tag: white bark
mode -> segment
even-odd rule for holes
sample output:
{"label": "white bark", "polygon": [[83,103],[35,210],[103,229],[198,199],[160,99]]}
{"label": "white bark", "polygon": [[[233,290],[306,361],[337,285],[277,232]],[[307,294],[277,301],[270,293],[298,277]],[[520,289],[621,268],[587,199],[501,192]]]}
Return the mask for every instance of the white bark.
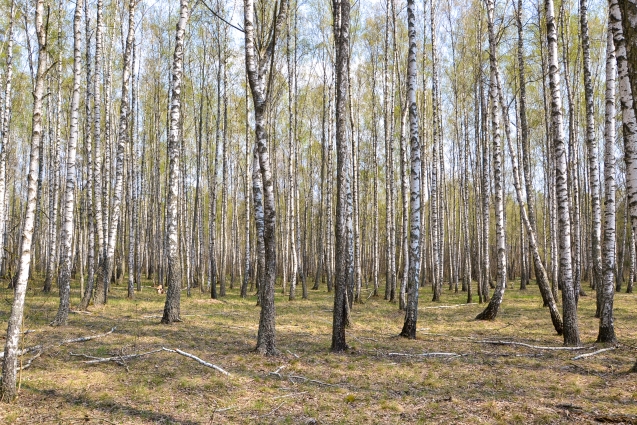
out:
{"label": "white bark", "polygon": [[38,52],[37,69],[35,77],[33,95],[34,101],[33,108],[31,145],[27,183],[27,198],[24,222],[21,239],[21,245],[19,261],[19,269],[14,290],[14,297],[8,323],[2,368],[2,400],[12,400],[17,396],[16,383],[16,376],[19,342],[22,326],[24,306],[32,254],[32,244],[37,198],[37,177],[39,166],[40,151],[42,132],[42,101],[44,93],[44,79],[47,66],[47,39],[46,28],[44,24],[44,0],[37,0],[35,14],[35,26],[38,42]]}
{"label": "white bark", "polygon": [[604,133],[605,145],[604,168],[605,202],[603,252],[603,259],[602,280],[598,289],[600,310],[600,320],[598,338],[598,342],[616,342],[613,319],[613,301],[615,286],[616,260],[616,170],[615,145],[616,134],[616,92],[615,81],[617,69],[612,27],[613,23],[611,19],[607,34],[606,69],[605,112],[605,122]]}
{"label": "white bark", "polygon": [[567,174],[567,156],[564,134],[558,57],[557,34],[553,0],[545,0],[545,7],[548,45],[549,82],[551,97],[551,116],[553,143],[556,165],[555,169],[556,173],[555,185],[556,191],[556,200],[558,212],[558,234],[560,265],[560,280],[562,284],[562,294],[564,329],[563,335],[565,345],[579,346],[580,342],[573,279],[571,242]]}
{"label": "white bark", "polygon": [[2,269],[5,255],[4,251],[5,243],[5,237],[6,217],[8,209],[8,198],[6,197],[7,181],[7,147],[9,140],[9,125],[12,104],[11,100],[12,96],[13,60],[13,50],[14,38],[13,27],[15,15],[15,4],[12,0],[8,33],[6,64],[7,67],[5,79],[4,102],[2,113],[0,117],[0,184],[0,269]]}
{"label": "white bark", "polygon": [[185,27],[189,18],[189,0],[180,0],[180,15],[176,29],[175,47],[172,68],[172,86],[170,112],[169,152],[169,170],[167,212],[166,220],[167,224],[167,245],[168,285],[165,305],[161,323],[181,322],[180,313],[180,299],[182,275],[179,255],[178,226],[178,214],[180,171],[179,169],[181,136],[180,128],[181,118],[181,99]]}
{"label": "white bark", "polygon": [[408,32],[409,40],[408,63],[408,98],[411,158],[410,195],[410,211],[409,262],[409,297],[407,302],[404,326],[401,335],[412,339],[416,337],[418,307],[420,259],[421,221],[421,150],[419,137],[417,105],[416,100],[417,78],[416,43],[415,16],[415,0],[408,0]]}
{"label": "white bark", "polygon": [[83,0],[76,0],[76,5],[73,23],[74,43],[73,88],[71,103],[71,112],[70,135],[67,148],[67,167],[66,186],[64,196],[64,211],[60,251],[60,268],[58,278],[60,301],[59,309],[51,325],[64,326],[67,322],[70,305],[70,287],[72,250],[71,245],[75,229],[74,222],[74,208],[76,180],[76,164],[77,144],[79,129],[79,114],[81,71],[81,20],[83,5]]}
{"label": "white bark", "polygon": [[493,320],[497,315],[505,291],[507,280],[506,245],[506,238],[504,218],[504,202],[503,171],[500,124],[500,112],[498,96],[498,71],[496,37],[494,26],[494,0],[487,0],[487,6],[490,58],[490,82],[489,95],[491,102],[491,126],[493,141],[493,160],[495,207],[497,276],[495,289],[489,304],[482,313],[477,316],[477,320]]}
{"label": "white bark", "polygon": [[102,302],[106,303],[109,283],[113,268],[115,247],[120,216],[123,187],[123,180],[125,148],[128,143],[129,98],[131,67],[131,58],[133,35],[135,29],[134,16],[135,12],[136,0],[130,0],[126,44],[124,54],[124,59],[122,80],[120,113],[119,122],[118,137],[115,172],[115,182],[111,203],[112,211],[108,218],[108,238],[106,241],[106,249],[102,264],[103,296]]}

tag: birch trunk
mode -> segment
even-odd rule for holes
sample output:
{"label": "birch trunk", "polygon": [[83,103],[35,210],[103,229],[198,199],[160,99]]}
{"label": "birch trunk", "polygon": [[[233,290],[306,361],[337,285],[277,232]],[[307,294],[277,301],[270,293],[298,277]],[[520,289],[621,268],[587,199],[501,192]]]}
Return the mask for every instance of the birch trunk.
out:
{"label": "birch trunk", "polygon": [[13,28],[15,16],[15,2],[12,0],[8,32],[6,63],[7,68],[5,78],[4,103],[0,120],[0,129],[1,133],[0,138],[0,269],[4,272],[5,248],[6,240],[5,236],[6,232],[6,217],[8,210],[8,199],[6,195],[7,189],[7,147],[9,140],[9,124],[11,116],[12,98],[13,58],[13,53],[14,35]]}
{"label": "birch trunk", "polygon": [[347,287],[350,276],[350,259],[348,241],[348,228],[352,221],[348,217],[351,203],[350,170],[350,150],[347,138],[347,109],[349,81],[348,69],[349,47],[350,0],[333,0],[332,5],[334,29],[336,92],[336,134],[337,156],[337,194],[336,217],[336,271],[331,351],[336,352],[345,351],[348,347],[345,337],[345,328],[347,324],[348,314]]}
{"label": "birch trunk", "polygon": [[504,120],[507,142],[511,160],[513,177],[517,200],[520,207],[521,219],[523,225],[527,233],[532,256],[534,261],[537,282],[543,299],[545,304],[549,309],[553,325],[558,335],[561,335],[563,331],[563,322],[549,284],[548,274],[542,262],[537,241],[537,235],[531,224],[530,220],[525,208],[522,193],[522,188],[520,175],[516,155],[512,143],[511,127],[508,119],[508,115],[505,111],[506,104],[501,86],[498,71],[496,82],[500,106],[502,109],[502,115]]}
{"label": "birch trunk", "polygon": [[[106,297],[105,290],[103,286],[102,268],[105,239],[103,228],[104,224],[104,217],[102,205],[102,193],[103,189],[102,174],[102,147],[101,124],[101,110],[102,106],[101,95],[101,86],[103,74],[102,67],[102,23],[103,0],[97,0],[97,15],[94,80],[94,87],[93,94],[94,98],[93,129],[93,137],[95,141],[93,178],[94,224],[93,226],[97,235],[97,254],[98,271],[94,301],[95,305],[104,305]],[[87,307],[90,299],[86,299],[86,294],[81,305]],[[92,294],[87,294],[90,298]]]}
{"label": "birch trunk", "polygon": [[417,105],[416,100],[417,78],[416,45],[415,14],[415,0],[408,0],[408,34],[409,40],[408,63],[408,99],[411,159],[410,198],[409,219],[410,223],[409,248],[409,295],[406,306],[405,320],[401,335],[414,340],[416,335],[418,312],[419,278],[420,264],[420,249],[421,231],[420,227],[421,217],[421,161],[420,154],[421,150],[419,137]]}
{"label": "birch trunk", "polygon": [[615,120],[616,112],[616,88],[617,62],[614,38],[616,27],[620,22],[612,14],[617,11],[617,1],[612,1],[610,5],[609,21],[607,37],[606,66],[605,119],[604,135],[605,141],[605,156],[604,169],[605,191],[605,203],[603,259],[603,279],[598,292],[598,299],[600,323],[597,341],[615,343],[616,339],[614,328],[613,307],[613,302],[615,286],[616,260],[616,161],[615,154],[616,124]]}
{"label": "birch trunk", "polygon": [[180,300],[182,276],[181,264],[179,257],[178,224],[179,183],[180,179],[179,160],[180,146],[182,142],[180,138],[181,108],[181,99],[185,28],[189,18],[189,0],[180,0],[180,14],[176,29],[175,48],[172,67],[172,85],[170,112],[168,197],[166,210],[168,255],[167,260],[168,271],[167,294],[161,323],[168,324],[181,321],[180,314]]}
{"label": "birch trunk", "polygon": [[560,279],[562,286],[563,320],[564,324],[563,334],[565,345],[576,346],[580,344],[580,340],[578,327],[577,310],[573,280],[569,209],[566,148],[564,136],[560,82],[560,74],[558,62],[557,30],[555,21],[553,0],[545,0],[546,25],[547,31],[548,49],[549,83],[551,95],[551,116],[553,135],[553,146],[556,163],[556,175],[555,184],[558,215],[558,229],[560,268]]}
{"label": "birch trunk", "polygon": [[497,280],[493,295],[486,309],[475,318],[479,320],[493,320],[497,315],[505,291],[507,280],[506,249],[504,214],[504,203],[503,172],[500,125],[500,111],[498,99],[498,88],[499,84],[496,45],[496,36],[494,28],[494,0],[487,0],[487,7],[490,57],[490,72],[491,78],[489,95],[491,102],[491,122],[493,137],[493,159],[495,206],[497,258]]}
{"label": "birch trunk", "polygon": [[[88,5],[84,5],[85,21],[86,57],[86,75],[85,120],[84,141],[86,156],[86,161],[87,191],[86,195],[87,201],[87,243],[87,282],[83,292],[78,309],[81,310],[86,310],[92,298],[95,284],[95,224],[94,201],[94,188],[95,182],[93,178],[94,173],[93,164],[93,159],[95,155],[92,144],[92,119],[91,100],[93,96],[93,82],[91,70],[90,45],[90,21],[88,13]],[[100,18],[99,24],[101,25],[101,0],[98,0],[98,18]],[[99,29],[96,33],[100,33]]]}
{"label": "birch trunk", "polygon": [[[264,269],[259,270],[263,275],[262,284],[259,289],[260,295],[261,310],[257,340],[256,352],[266,355],[276,355],[278,352],[275,339],[275,317],[274,290],[276,274],[276,217],[273,180],[271,170],[265,123],[265,115],[268,104],[272,71],[271,66],[278,34],[282,31],[287,15],[287,1],[283,0],[276,5],[272,23],[272,33],[264,53],[256,50],[254,10],[254,0],[244,0],[245,55],[246,69],[253,100],[255,115],[256,148],[264,196],[263,203],[263,260]],[[257,202],[255,198],[255,219],[258,223],[261,213],[258,209]],[[258,40],[259,45],[263,40]]]}
{"label": "birch trunk", "polygon": [[21,238],[19,265],[19,269],[14,289],[14,297],[8,323],[2,368],[1,400],[12,401],[17,397],[16,379],[18,352],[23,319],[24,305],[31,262],[32,250],[31,252],[37,200],[37,176],[39,167],[40,151],[42,132],[42,103],[44,92],[44,79],[47,66],[47,40],[46,27],[44,23],[44,0],[37,0],[35,11],[35,26],[38,42],[38,49],[37,70],[35,75],[33,95],[34,102],[33,107],[31,145],[29,164],[29,171],[27,177],[27,198],[24,222]]}
{"label": "birch trunk", "polygon": [[60,302],[59,308],[55,318],[51,324],[55,326],[66,326],[70,307],[70,287],[72,251],[71,246],[73,235],[75,231],[74,214],[74,208],[76,180],[76,159],[77,149],[80,94],[81,74],[81,19],[83,6],[83,0],[77,0],[73,22],[74,46],[73,79],[73,89],[71,101],[71,112],[70,135],[67,148],[66,162],[67,168],[66,185],[64,195],[64,215],[61,235],[60,264],[58,279]]}
{"label": "birch trunk", "polygon": [[595,288],[601,286],[602,274],[601,235],[600,177],[598,154],[598,144],[595,134],[594,107],[594,97],[591,70],[590,45],[588,23],[588,0],[580,0],[580,21],[583,61],[584,87],[586,114],[586,143],[588,154],[592,217],[591,218],[591,241],[592,275],[593,284]]}
{"label": "birch trunk", "polygon": [[100,294],[105,305],[107,301],[108,288],[113,270],[115,249],[118,233],[122,200],[125,147],[128,143],[128,132],[129,98],[131,66],[131,54],[134,29],[135,29],[134,19],[136,0],[130,0],[129,5],[129,9],[128,26],[124,58],[121,94],[121,100],[116,158],[115,177],[115,185],[113,189],[113,194],[111,202],[112,211],[109,215],[108,220],[108,238],[105,246],[106,250],[103,258],[101,278],[103,279],[102,294]]}

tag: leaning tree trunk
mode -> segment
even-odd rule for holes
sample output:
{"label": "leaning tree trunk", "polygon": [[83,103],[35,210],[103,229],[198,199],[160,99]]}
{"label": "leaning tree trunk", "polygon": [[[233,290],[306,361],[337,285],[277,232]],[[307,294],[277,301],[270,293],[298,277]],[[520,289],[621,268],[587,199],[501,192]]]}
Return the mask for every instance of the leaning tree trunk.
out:
{"label": "leaning tree trunk", "polygon": [[63,326],[67,324],[70,305],[70,284],[72,261],[72,241],[75,230],[74,219],[74,208],[76,180],[76,161],[78,132],[81,74],[81,20],[83,5],[83,0],[77,0],[73,23],[74,43],[73,88],[70,108],[71,112],[70,135],[67,148],[66,162],[67,166],[66,186],[64,196],[64,213],[61,237],[60,268],[58,278],[60,301],[59,308],[55,318],[51,324],[55,326]]}
{"label": "leaning tree trunk", "polygon": [[511,128],[506,111],[506,105],[502,89],[498,72],[496,75],[496,86],[498,90],[499,103],[502,109],[502,115],[504,120],[506,137],[512,165],[512,171],[517,200],[520,207],[521,219],[523,225],[527,232],[529,240],[529,244],[534,262],[537,282],[543,299],[545,304],[549,309],[553,325],[559,336],[563,331],[563,322],[549,284],[548,274],[542,262],[537,241],[537,235],[534,229],[524,206],[524,200],[522,194],[522,187],[516,155],[513,149],[512,141]]}
{"label": "leaning tree trunk", "polygon": [[19,265],[19,269],[14,288],[14,297],[8,323],[2,368],[1,400],[11,401],[17,397],[16,381],[19,344],[24,310],[24,306],[32,254],[31,250],[37,200],[37,176],[39,167],[40,149],[42,133],[42,107],[44,92],[44,83],[47,66],[47,40],[46,27],[44,23],[44,0],[37,0],[35,14],[35,26],[38,43],[38,51],[37,70],[35,76],[33,95],[34,100],[32,122],[31,148],[27,181],[27,195],[25,216],[21,239]]}
{"label": "leaning tree trunk", "polygon": [[168,197],[166,210],[168,254],[167,261],[168,271],[167,294],[161,323],[167,324],[181,321],[180,314],[180,299],[182,275],[179,256],[178,227],[179,167],[181,106],[181,98],[185,28],[189,17],[189,0],[180,0],[180,15],[176,29],[175,48],[172,69],[172,87],[170,111],[169,161]]}
{"label": "leaning tree trunk", "polygon": [[417,105],[416,99],[417,79],[415,10],[415,0],[408,0],[408,34],[409,40],[408,63],[408,98],[411,158],[410,197],[409,219],[410,223],[409,248],[409,295],[406,305],[405,321],[400,335],[415,340],[417,327],[419,284],[421,231],[420,227],[421,217],[421,160],[420,156],[421,150],[419,137]]}
{"label": "leaning tree trunk", "polygon": [[551,113],[553,146],[556,164],[555,170],[556,174],[555,183],[558,214],[558,232],[560,267],[560,279],[562,286],[562,294],[564,329],[563,328],[564,344],[575,346],[579,345],[580,341],[577,316],[577,310],[573,279],[568,190],[566,147],[564,136],[560,82],[560,74],[558,62],[557,30],[555,21],[553,0],[545,0],[546,25],[547,29],[548,49],[549,82],[551,97]]}

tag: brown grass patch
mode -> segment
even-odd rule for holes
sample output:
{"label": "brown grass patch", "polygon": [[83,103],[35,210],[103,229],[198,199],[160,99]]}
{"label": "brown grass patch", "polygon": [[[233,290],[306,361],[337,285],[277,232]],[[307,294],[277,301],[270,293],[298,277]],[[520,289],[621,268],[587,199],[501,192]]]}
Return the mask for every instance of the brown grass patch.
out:
{"label": "brown grass patch", "polygon": [[[57,310],[57,294],[41,295],[39,280],[29,289],[24,328],[38,331],[25,336],[23,346],[104,332],[116,325],[117,331],[106,338],[49,349],[23,373],[19,401],[0,407],[0,423],[232,424],[255,423],[327,424],[340,423],[415,423],[514,424],[592,423],[600,416],[632,418],[637,412],[637,386],[634,376],[626,373],[635,361],[637,307],[633,295],[618,294],[615,301],[617,334],[622,347],[587,359],[571,360],[577,353],[559,351],[551,352],[512,346],[494,346],[475,342],[482,339],[509,339],[536,345],[560,346],[561,338],[553,333],[547,309],[543,308],[535,285],[525,292],[508,288],[498,320],[480,323],[472,320],[483,307],[477,304],[453,308],[431,309],[429,288],[422,289],[418,339],[411,341],[398,337],[404,315],[395,304],[372,298],[353,308],[353,326],[346,332],[351,350],[343,355],[330,354],[332,297],[323,290],[310,292],[310,300],[288,301],[277,288],[277,343],[282,355],[273,359],[254,354],[259,312],[254,296],[241,300],[236,287],[221,301],[211,300],[197,289],[182,298],[182,323],[167,326],[159,324],[165,296],[146,289],[133,300],[126,300],[124,287],[113,286],[107,307],[91,310],[93,314],[72,314],[67,328],[48,327]],[[232,373],[230,378],[184,357],[164,352],[126,362],[127,368],[113,363],[87,365],[70,352],[104,357],[149,351],[163,346],[187,351]],[[581,298],[579,316],[583,343],[593,348],[597,333],[593,296]],[[0,330],[5,332],[12,294],[3,283],[0,292]],[[444,358],[388,356],[392,352],[415,354],[434,351],[459,353],[460,357]],[[442,305],[462,304],[466,295],[444,292]],[[78,287],[73,288],[73,305],[79,301]],[[283,366],[278,377],[269,373]]]}

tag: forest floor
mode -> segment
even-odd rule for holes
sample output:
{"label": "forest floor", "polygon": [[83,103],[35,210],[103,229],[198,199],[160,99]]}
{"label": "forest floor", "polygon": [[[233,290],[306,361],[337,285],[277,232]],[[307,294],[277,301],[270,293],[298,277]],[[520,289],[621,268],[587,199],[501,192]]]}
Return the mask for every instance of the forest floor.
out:
{"label": "forest floor", "polygon": [[[148,286],[132,300],[126,300],[126,286],[113,286],[107,307],[90,307],[91,314],[71,314],[67,328],[48,327],[57,310],[57,291],[42,295],[39,282],[28,291],[25,321],[23,347],[43,344],[48,347],[21,375],[21,391],[16,403],[0,405],[0,423],[24,424],[234,424],[288,423],[292,424],[427,423],[451,424],[574,423],[616,422],[637,423],[637,375],[628,373],[637,355],[637,295],[617,294],[615,304],[616,330],[620,344],[616,349],[578,360],[572,357],[604,348],[595,343],[599,321],[594,318],[594,294],[581,298],[579,312],[582,342],[586,349],[575,351],[537,349],[523,346],[487,344],[484,340],[507,340],[538,346],[560,347],[563,339],[556,335],[534,284],[524,293],[512,282],[497,320],[486,322],[472,320],[485,307],[477,303],[465,306],[466,294],[445,290],[442,303],[432,303],[430,287],[422,289],[417,340],[407,340],[398,336],[404,319],[397,305],[372,297],[362,305],[355,305],[347,338],[351,348],[346,354],[331,354],[332,296],[323,289],[310,292],[309,300],[299,299],[290,303],[277,287],[277,344],[282,354],[277,357],[263,357],[254,353],[259,314],[254,295],[244,301],[234,288],[219,302],[196,290],[189,299],[183,291],[181,306],[182,323],[163,325],[159,323],[165,297]],[[149,351],[163,347],[182,350],[229,371],[229,377],[176,353],[162,351],[142,357],[97,364],[84,364],[85,359],[70,353],[108,358]],[[2,347],[12,295],[3,281],[0,296],[0,340]],[[107,332],[116,325],[114,333],[90,341],[58,345],[66,339]],[[417,355],[435,352],[454,353],[458,356],[428,357]],[[79,287],[72,291],[73,306],[79,302]],[[33,353],[24,355],[23,365],[32,357]]]}

